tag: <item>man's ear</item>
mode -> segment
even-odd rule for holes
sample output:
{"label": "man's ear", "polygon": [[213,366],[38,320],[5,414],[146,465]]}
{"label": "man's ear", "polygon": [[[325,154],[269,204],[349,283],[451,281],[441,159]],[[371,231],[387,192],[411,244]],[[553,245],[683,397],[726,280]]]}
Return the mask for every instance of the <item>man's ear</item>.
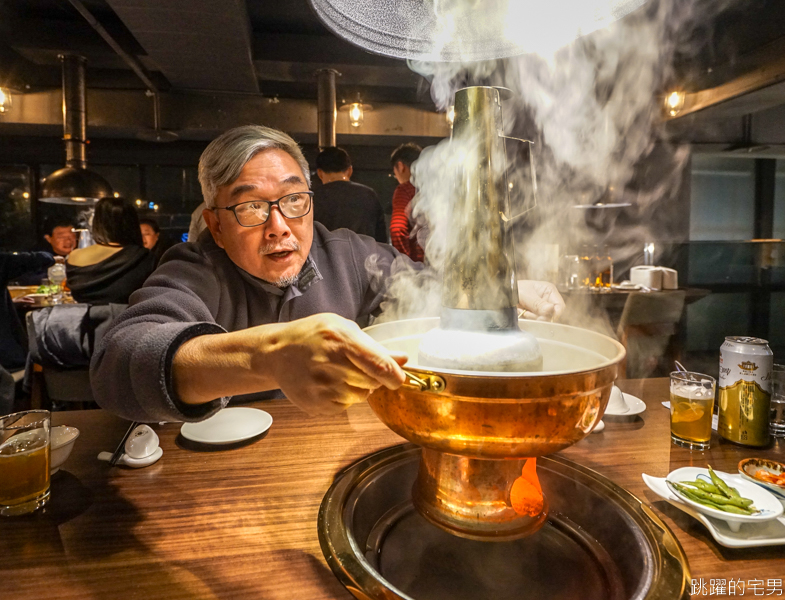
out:
{"label": "man's ear", "polygon": [[321,169],[317,169],[316,173],[321,182],[324,183],[325,172]]}
{"label": "man's ear", "polygon": [[206,224],[212,235],[215,242],[220,248],[225,248],[222,239],[222,232],[220,222],[215,211],[211,209],[207,208],[202,211],[202,216]]}
{"label": "man's ear", "polygon": [[346,172],[347,179],[350,179],[353,173],[353,166],[350,165]]}
{"label": "man's ear", "polygon": [[49,243],[51,245],[53,237],[45,233],[44,238],[48,244]]}

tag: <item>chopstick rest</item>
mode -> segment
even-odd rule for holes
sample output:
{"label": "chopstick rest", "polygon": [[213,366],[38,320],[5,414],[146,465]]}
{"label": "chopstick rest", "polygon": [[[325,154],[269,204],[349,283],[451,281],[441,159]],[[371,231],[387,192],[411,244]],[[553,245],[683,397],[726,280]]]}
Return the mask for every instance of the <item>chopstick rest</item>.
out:
{"label": "chopstick rest", "polygon": [[[151,465],[159,460],[164,452],[159,446],[159,439],[156,433],[146,424],[141,424],[132,430],[125,441],[124,446],[125,452],[117,459],[115,464],[123,465],[134,468],[139,468]],[[114,454],[107,452],[101,452],[98,456],[98,460],[111,462]]]}

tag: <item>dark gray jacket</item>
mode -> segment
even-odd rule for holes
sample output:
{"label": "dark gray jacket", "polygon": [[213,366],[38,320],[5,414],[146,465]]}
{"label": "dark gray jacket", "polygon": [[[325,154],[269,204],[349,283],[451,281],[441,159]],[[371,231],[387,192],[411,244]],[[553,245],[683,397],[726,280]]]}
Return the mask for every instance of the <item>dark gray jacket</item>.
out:
{"label": "dark gray jacket", "polygon": [[98,405],[127,419],[139,421],[195,421],[203,419],[225,406],[230,398],[222,398],[203,405],[185,405],[173,393],[171,374],[172,359],[179,346],[196,336],[233,331],[275,322],[286,322],[320,313],[335,313],[364,326],[381,303],[384,279],[389,275],[392,262],[401,255],[393,248],[347,230],[331,232],[315,222],[312,248],[296,284],[281,290],[252,276],[235,265],[213,240],[209,230],[202,233],[196,243],[179,244],[165,253],[159,266],[140,289],[132,294],[129,306],[99,344],[91,363],[91,385]]}

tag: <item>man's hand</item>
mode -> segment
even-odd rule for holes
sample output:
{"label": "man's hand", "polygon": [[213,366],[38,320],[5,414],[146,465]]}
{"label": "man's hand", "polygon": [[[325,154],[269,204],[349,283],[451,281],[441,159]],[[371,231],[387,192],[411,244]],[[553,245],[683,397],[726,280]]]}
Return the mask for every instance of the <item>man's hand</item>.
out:
{"label": "man's hand", "polygon": [[565,302],[553,283],[543,281],[521,280],[518,284],[519,305],[523,310],[522,318],[546,321],[557,321],[565,309]]}
{"label": "man's hand", "polygon": [[310,414],[327,414],[339,411],[351,404],[364,401],[373,390],[383,385],[395,390],[406,380],[401,366],[408,360],[405,354],[391,353],[365,333],[353,322],[334,314],[318,314],[313,316],[290,322],[276,334],[267,335],[265,355],[258,367],[271,369],[280,388],[289,400]]}
{"label": "man's hand", "polygon": [[354,403],[364,401],[371,391],[383,385],[394,390],[406,380],[401,366],[408,360],[405,354],[391,353],[365,333],[353,322],[334,314],[318,314],[287,323],[268,324],[230,333],[199,336],[184,343],[173,358],[173,376],[175,393],[182,402],[189,404],[204,403],[219,397],[253,393],[280,388],[289,400],[310,414],[328,414],[337,412]]}

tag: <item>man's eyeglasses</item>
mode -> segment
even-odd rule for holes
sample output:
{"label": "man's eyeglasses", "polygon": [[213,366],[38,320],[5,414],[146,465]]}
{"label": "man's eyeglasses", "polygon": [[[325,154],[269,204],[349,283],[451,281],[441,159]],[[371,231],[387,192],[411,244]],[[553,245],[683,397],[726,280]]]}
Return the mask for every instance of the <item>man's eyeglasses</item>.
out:
{"label": "man's eyeglasses", "polygon": [[254,227],[264,224],[269,218],[273,206],[277,206],[283,216],[290,219],[301,218],[308,214],[311,209],[313,192],[308,191],[289,194],[274,201],[261,201],[257,200],[244,202],[228,207],[217,207],[212,210],[227,210],[232,212],[240,225],[244,227]]}

